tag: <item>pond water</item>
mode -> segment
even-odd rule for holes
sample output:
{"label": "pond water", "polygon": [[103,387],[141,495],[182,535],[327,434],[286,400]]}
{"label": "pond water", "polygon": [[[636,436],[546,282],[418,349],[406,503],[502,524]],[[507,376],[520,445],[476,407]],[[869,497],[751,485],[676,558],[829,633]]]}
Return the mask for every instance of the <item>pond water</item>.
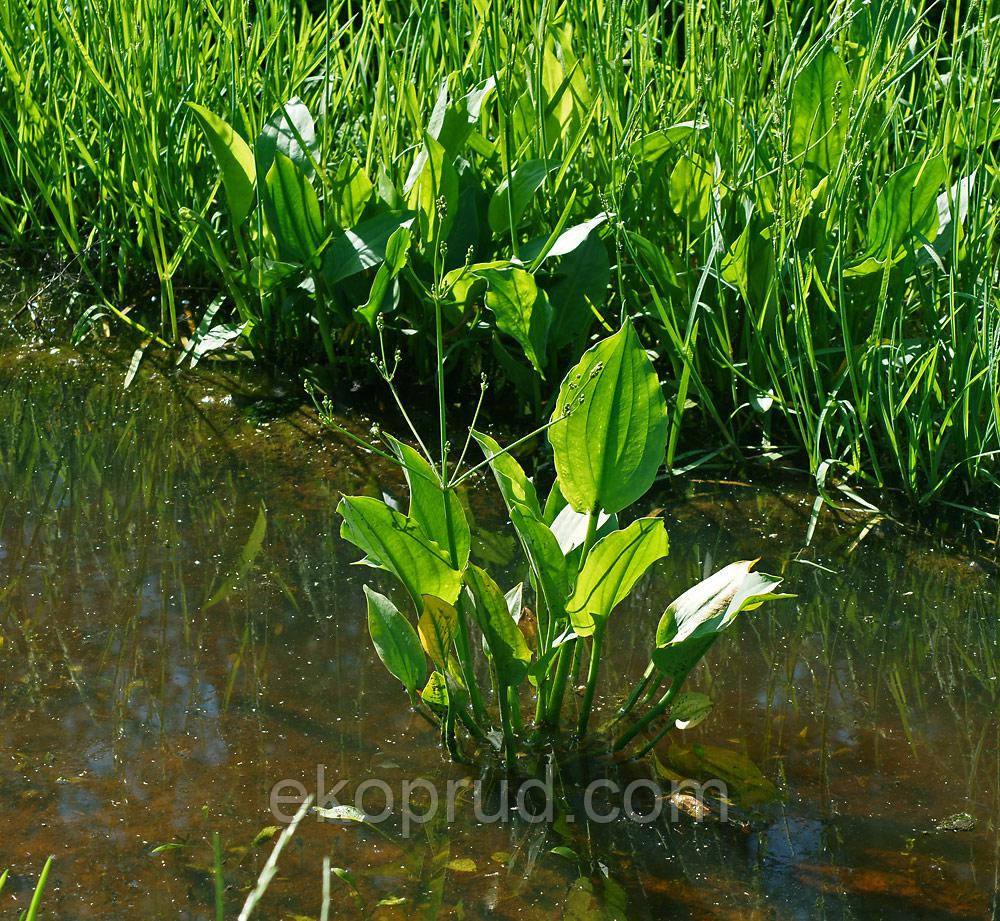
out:
{"label": "pond water", "polygon": [[[64,349],[21,345],[1,351],[0,386],[0,868],[11,867],[0,916],[24,907],[47,854],[55,855],[42,916],[68,919],[213,918],[211,836],[217,832],[225,855],[227,917],[234,917],[273,845],[269,792],[283,778],[315,790],[318,764],[328,789],[343,778],[347,794],[371,777],[398,791],[404,779],[461,780],[485,771],[445,762],[435,733],[405,706],[402,692],[374,656],[365,623],[361,585],[378,574],[350,565],[358,554],[339,539],[335,505],[342,491],[403,496],[400,476],[318,427],[311,413],[260,401],[220,374],[182,375],[147,362],[126,392],[121,361]],[[486,919],[994,918],[999,867],[998,582],[992,565],[884,522],[825,511],[808,547],[810,495],[737,483],[689,482],[655,497],[671,537],[671,553],[616,619],[601,706],[606,713],[644,667],[655,621],[667,601],[707,572],[731,560],[757,557],[799,597],[749,615],[715,647],[695,683],[717,700],[714,714],[681,741],[720,748],[757,766],[781,798],[735,820],[575,823],[478,822],[469,803],[460,801],[454,821],[434,820],[404,838],[398,814],[376,828],[303,821],[255,918],[318,917],[324,856],[352,873],[365,907],[335,878],[331,917]],[[469,495],[479,523],[479,554],[499,562],[511,540],[486,480]],[[251,534],[262,515],[267,527],[255,556]]]}

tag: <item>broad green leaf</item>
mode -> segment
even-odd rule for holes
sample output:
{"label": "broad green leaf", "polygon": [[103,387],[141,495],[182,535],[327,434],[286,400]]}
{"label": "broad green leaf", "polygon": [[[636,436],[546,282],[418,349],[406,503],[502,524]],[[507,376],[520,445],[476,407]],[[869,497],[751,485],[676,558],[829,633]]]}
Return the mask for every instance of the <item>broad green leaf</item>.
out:
{"label": "broad green leaf", "polygon": [[667,406],[655,371],[630,322],[616,333],[589,349],[562,381],[548,432],[562,493],[578,513],[600,508],[613,515],[641,497],[649,489],[664,458],[667,436]]}
{"label": "broad green leaf", "polygon": [[538,160],[530,160],[521,164],[512,171],[510,184],[504,179],[490,200],[487,213],[488,222],[494,234],[500,234],[510,231],[512,217],[514,229],[520,226],[521,218],[539,188],[550,173],[558,168],[560,164],[556,161]]}
{"label": "broad green leaf", "polygon": [[269,199],[265,209],[271,229],[275,236],[283,258],[293,260],[300,264],[309,264],[318,254],[318,249],[324,238],[323,225],[317,197],[307,174],[282,152],[277,151],[265,181]]}
{"label": "broad green leaf", "polygon": [[220,169],[226,198],[234,225],[240,226],[253,206],[256,171],[253,153],[244,138],[224,120],[204,107],[195,103],[188,103],[198,120]]}
{"label": "broad green leaf", "polygon": [[579,343],[575,353],[581,350],[595,318],[595,310],[599,315],[604,309],[610,277],[610,265],[605,244],[596,234],[592,234],[571,252],[562,257],[553,272],[555,282],[547,291],[552,308],[552,321],[549,333],[549,351],[574,343]]}
{"label": "broad green leaf", "polygon": [[433,116],[428,126],[428,133],[437,140],[451,157],[459,155],[479,120],[483,105],[495,88],[495,78],[491,76],[453,104],[446,106],[438,118]]}
{"label": "broad green leaf", "polygon": [[751,571],[755,561],[740,561],[731,564],[686,591],[669,605],[659,621],[656,633],[656,647],[652,654],[653,664],[663,673],[675,679],[683,678],[705,654],[718,637],[742,611],[755,609],[766,601],[793,596],[774,592],[781,580],[775,577]]}
{"label": "broad green leaf", "polygon": [[517,508],[529,517],[541,519],[541,511],[534,484],[511,453],[504,451],[497,441],[484,433],[473,430],[472,435],[480,446],[489,462],[508,510]]}
{"label": "broad green leaf", "polygon": [[[421,239],[426,247],[439,238],[445,238],[456,216],[459,190],[458,179],[454,166],[440,143],[428,134],[425,134],[423,146],[418,156],[422,163],[407,197],[407,206],[417,212]],[[443,211],[439,210],[439,199],[443,199]]]}
{"label": "broad green leaf", "polygon": [[651,661],[658,671],[674,680],[683,680],[705,655],[719,636],[718,632],[691,638],[654,649],[651,655]]}
{"label": "broad green leaf", "polygon": [[246,543],[242,547],[225,577],[203,606],[202,610],[206,611],[228,597],[239,580],[245,577],[261,549],[266,534],[267,520],[267,511],[265,505],[261,501],[256,519]]}
{"label": "broad green leaf", "polygon": [[543,369],[546,363],[546,347],[552,312],[547,296],[544,291],[538,288],[533,276],[523,269],[513,267],[504,269],[485,269],[475,273],[487,282],[486,305],[494,314],[498,329],[515,339],[521,346],[525,355],[538,373],[544,377]]}
{"label": "broad green leaf", "polygon": [[420,644],[438,668],[446,668],[450,656],[451,646],[458,631],[458,613],[454,605],[432,595],[424,595],[422,599],[423,609],[418,621],[417,632]]}
{"label": "broad green leaf", "polygon": [[593,634],[597,623],[607,619],[615,607],[626,598],[638,580],[654,562],[666,556],[668,551],[668,539],[661,519],[643,518],[636,521],[624,529],[613,532],[596,543],[588,555],[576,582],[573,593],[567,604],[567,611],[577,635],[586,636]]}
{"label": "broad green leaf", "polygon": [[524,637],[509,610],[505,596],[490,576],[483,570],[473,564],[466,571],[465,578],[473,599],[476,617],[495,665],[500,684],[510,687],[517,687],[524,677],[531,659],[531,654]]}
{"label": "broad green leaf", "polygon": [[454,604],[461,590],[461,573],[450,566],[447,552],[428,537],[418,523],[394,510],[380,500],[363,496],[343,497],[337,509],[343,518],[341,536],[354,544],[367,554],[366,563],[383,568],[397,576],[407,589],[419,610],[422,605],[422,595],[432,595]]}
{"label": "broad green leaf", "polygon": [[[904,245],[914,239],[917,243],[934,241],[939,229],[938,193],[946,178],[946,167],[941,157],[934,157],[919,163],[911,164],[894,173],[880,191],[873,206],[868,225],[866,257],[879,263],[878,269],[887,261],[894,261],[903,255]],[[857,266],[847,270],[847,274],[866,274],[858,271]]]}
{"label": "broad green leaf", "polygon": [[684,220],[697,224],[703,222],[708,217],[711,207],[711,195],[715,181],[715,173],[713,165],[706,159],[695,153],[681,155],[671,173],[669,184],[670,202],[675,213]]}
{"label": "broad green leaf", "polygon": [[315,172],[312,163],[316,149],[315,125],[307,107],[298,97],[293,97],[270,116],[264,125],[255,145],[255,152],[258,174],[266,176],[270,170],[277,153],[283,154],[294,162],[309,177]]}
{"label": "broad green leaf", "polygon": [[471,531],[460,498],[453,489],[447,490],[442,489],[439,478],[424,456],[414,448],[386,434],[388,443],[404,467],[410,493],[409,517],[418,523],[430,539],[450,554],[453,544],[455,557],[450,560],[458,570],[464,569],[468,561],[471,541]]}
{"label": "broad green leaf", "polygon": [[523,513],[515,507],[509,510],[511,520],[551,616],[562,617],[565,612],[565,604],[568,591],[568,576],[566,560],[550,528],[537,518]]}
{"label": "broad green leaf", "polygon": [[373,186],[363,167],[354,158],[342,161],[332,179],[331,188],[326,199],[335,222],[341,228],[353,228],[360,220],[365,206],[372,196]]}
{"label": "broad green leaf", "polygon": [[398,230],[412,227],[413,215],[408,212],[387,212],[365,220],[351,229],[336,234],[324,253],[322,267],[323,277],[327,284],[332,285],[377,265],[388,257],[389,242]]}
{"label": "broad green leaf", "polygon": [[383,309],[383,305],[390,286],[407,263],[412,234],[408,227],[398,227],[389,237],[385,247],[385,260],[379,267],[374,278],[368,301],[354,311],[355,316],[368,324],[370,330],[374,330],[376,318]]}
{"label": "broad green leaf", "polygon": [[690,120],[673,125],[665,129],[655,131],[645,135],[630,145],[629,150],[630,154],[641,162],[655,162],[680,141],[699,131],[708,127],[708,122]]}
{"label": "broad green leaf", "polygon": [[387,597],[376,592],[366,585],[364,589],[367,600],[367,618],[369,630],[378,656],[389,672],[400,681],[411,697],[426,677],[426,663],[419,638],[408,620]]}
{"label": "broad green leaf", "polygon": [[842,61],[832,49],[827,47],[812,59],[795,78],[791,95],[789,152],[796,162],[814,166],[824,173],[830,173],[839,160],[845,141],[849,124],[849,111],[853,90],[850,77]]}

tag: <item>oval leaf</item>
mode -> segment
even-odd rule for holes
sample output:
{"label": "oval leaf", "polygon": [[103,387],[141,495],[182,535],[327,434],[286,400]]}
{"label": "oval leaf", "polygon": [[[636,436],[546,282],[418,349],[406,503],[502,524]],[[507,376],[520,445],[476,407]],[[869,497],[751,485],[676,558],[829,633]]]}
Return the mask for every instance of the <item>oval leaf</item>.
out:
{"label": "oval leaf", "polygon": [[461,573],[450,566],[445,551],[429,538],[415,521],[390,508],[381,501],[368,496],[343,497],[337,509],[343,518],[341,536],[354,544],[367,554],[366,563],[383,568],[397,576],[407,589],[418,608],[422,608],[422,595],[432,595],[454,604],[461,589]]}
{"label": "oval leaf", "polygon": [[426,663],[419,639],[411,624],[387,597],[376,592],[366,585],[364,589],[367,600],[367,617],[369,629],[378,656],[389,672],[400,681],[411,697],[426,677]]}
{"label": "oval leaf", "polygon": [[612,533],[596,543],[590,552],[579,575],[573,594],[567,604],[567,611],[578,636],[588,636],[594,632],[596,622],[607,619],[612,611],[629,593],[635,584],[653,562],[667,555],[669,542],[661,519],[643,518],[634,522],[626,528]]}
{"label": "oval leaf", "polygon": [[534,278],[528,271],[515,267],[501,269],[488,269],[475,273],[487,282],[486,305],[495,316],[497,328],[513,338],[520,344],[525,355],[538,373],[544,377],[543,369],[546,362],[546,349],[549,329],[552,317],[552,309],[545,291],[538,288]]}
{"label": "oval leaf", "polygon": [[609,515],[620,511],[648,491],[664,458],[667,438],[667,407],[655,371],[631,324],[627,322],[618,332],[589,349],[562,382],[548,433],[563,496],[579,513],[602,507]]}
{"label": "oval leaf", "polygon": [[809,62],[795,78],[791,99],[789,152],[796,161],[816,167],[824,173],[829,173],[839,160],[847,134],[852,87],[850,77],[842,61],[832,49],[827,47]]}

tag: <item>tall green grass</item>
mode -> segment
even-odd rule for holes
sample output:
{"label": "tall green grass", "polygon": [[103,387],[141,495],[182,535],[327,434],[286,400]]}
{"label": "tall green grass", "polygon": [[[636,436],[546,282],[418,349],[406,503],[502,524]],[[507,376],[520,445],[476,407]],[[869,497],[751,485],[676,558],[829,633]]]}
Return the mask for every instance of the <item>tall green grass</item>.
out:
{"label": "tall green grass", "polygon": [[[324,307],[285,327],[289,298],[262,292],[260,265],[270,237],[260,208],[244,231],[231,225],[217,169],[189,102],[205,106],[251,141],[283,103],[297,96],[316,117],[315,185],[326,226],[332,222],[337,169],[356,160],[384,200],[397,204],[445,81],[452,101],[492,78],[497,81],[467,144],[448,155],[480,203],[475,258],[511,260],[554,231],[611,211],[586,259],[528,266],[560,315],[567,278],[591,285],[576,296],[572,335],[549,345],[547,379],[558,379],[593,331],[627,313],[637,318],[667,374],[673,407],[667,465],[684,470],[720,448],[730,457],[785,458],[809,468],[821,490],[840,479],[899,489],[917,506],[940,501],[995,510],[1000,432],[1000,315],[997,220],[1000,59],[999,3],[721,0],[623,1],[397,3],[386,0],[181,3],[177,0],[31,0],[0,6],[0,242],[79,256],[101,308],[165,345],[189,340],[216,293],[225,294],[219,320],[229,311],[254,327],[252,349],[287,363],[362,366],[371,350],[370,333],[350,315],[369,296],[370,274],[333,292],[346,313],[320,335]],[[452,319],[450,361],[473,377],[485,367],[528,408],[539,412],[549,388],[488,322],[479,303]],[[401,276],[399,303],[384,333],[419,368],[430,331],[422,303],[437,278],[438,252],[421,244]],[[487,227],[485,202],[526,163],[554,161],[515,231]],[[467,234],[449,238],[451,266],[462,261]],[[818,114],[802,151],[803,112]],[[925,215],[914,201],[929,194],[935,207]]]}

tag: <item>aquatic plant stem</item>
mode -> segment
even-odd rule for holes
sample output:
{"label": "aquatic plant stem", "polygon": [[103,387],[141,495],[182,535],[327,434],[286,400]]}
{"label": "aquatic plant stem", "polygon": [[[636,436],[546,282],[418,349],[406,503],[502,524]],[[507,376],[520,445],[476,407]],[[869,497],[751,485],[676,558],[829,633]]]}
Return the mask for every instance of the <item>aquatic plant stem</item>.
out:
{"label": "aquatic plant stem", "polygon": [[615,740],[612,751],[620,751],[626,746],[644,729],[669,708],[680,688],[686,679],[689,671],[682,675],[675,677],[667,691],[653,707]]}
{"label": "aquatic plant stem", "polygon": [[620,707],[613,720],[612,725],[620,720],[630,712],[646,689],[654,674],[655,670],[655,666],[650,662],[641,679],[635,686],[627,701]]}
{"label": "aquatic plant stem", "polygon": [[592,641],[586,687],[577,730],[577,736],[580,740],[585,737],[593,704],[599,672],[602,646],[607,620],[602,618],[596,623]]}
{"label": "aquatic plant stem", "polygon": [[512,766],[516,759],[516,745],[512,728],[509,702],[506,687],[499,687],[497,695],[499,704],[501,727],[504,739],[504,749],[505,761],[508,767]]}
{"label": "aquatic plant stem", "polygon": [[[570,649],[571,643],[567,641],[558,653],[556,673],[549,699],[546,717],[546,722],[553,728],[558,728],[566,684],[569,674],[575,651]],[[580,569],[582,569],[596,537],[597,523],[597,512],[593,509],[588,512],[587,528],[580,561]],[[577,638],[576,643],[581,642]]]}
{"label": "aquatic plant stem", "polygon": [[224,921],[225,915],[224,897],[225,885],[223,870],[223,863],[222,848],[219,834],[216,830],[213,834],[213,861],[214,895],[215,915],[216,921]]}

